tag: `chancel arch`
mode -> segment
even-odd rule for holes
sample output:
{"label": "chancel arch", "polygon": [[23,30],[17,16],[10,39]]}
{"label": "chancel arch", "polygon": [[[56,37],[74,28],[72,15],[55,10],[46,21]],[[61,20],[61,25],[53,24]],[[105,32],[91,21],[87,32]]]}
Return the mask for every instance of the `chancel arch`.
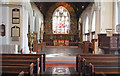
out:
{"label": "chancel arch", "polygon": [[63,2],[59,2],[55,3],[48,9],[46,14],[45,17],[45,24],[44,31],[45,29],[44,34],[44,41],[46,42],[50,41],[49,42],[51,41],[51,43],[55,41],[56,39],[58,43],[60,40],[64,42],[66,41],[64,40],[68,40],[69,42],[73,42],[78,41],[77,32],[78,32],[78,28],[77,25],[78,27],[77,23],[78,25],[77,20],[77,15],[74,9],[69,3]]}

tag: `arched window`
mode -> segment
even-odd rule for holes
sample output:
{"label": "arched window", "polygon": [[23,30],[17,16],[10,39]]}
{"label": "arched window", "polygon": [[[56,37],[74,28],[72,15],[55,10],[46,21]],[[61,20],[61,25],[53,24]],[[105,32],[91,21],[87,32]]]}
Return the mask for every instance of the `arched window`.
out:
{"label": "arched window", "polygon": [[53,14],[53,18],[52,21],[53,19],[52,26],[53,24],[52,30],[53,28],[53,34],[69,34],[70,26],[70,15],[67,9],[62,6],[61,6],[57,8]]}
{"label": "arched window", "polygon": [[85,33],[88,33],[88,17],[86,18],[85,29]]}
{"label": "arched window", "polygon": [[96,15],[95,17],[95,10],[93,14],[92,25],[92,31],[95,31],[95,23],[96,17],[95,19]]}

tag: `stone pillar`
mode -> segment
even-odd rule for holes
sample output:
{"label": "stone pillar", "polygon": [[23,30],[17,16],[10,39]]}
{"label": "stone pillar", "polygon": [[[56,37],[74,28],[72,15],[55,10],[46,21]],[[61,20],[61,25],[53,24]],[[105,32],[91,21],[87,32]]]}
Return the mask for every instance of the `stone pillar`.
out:
{"label": "stone pillar", "polygon": [[120,24],[120,0],[118,3],[118,24]]}
{"label": "stone pillar", "polygon": [[116,33],[116,26],[118,23],[118,2],[116,0],[113,5],[115,6],[113,6],[114,8],[114,22],[113,29],[113,33]]}
{"label": "stone pillar", "polygon": [[[89,25],[89,33],[91,34],[89,35],[89,40],[91,42],[92,39],[92,33],[91,33],[92,32],[92,20],[93,20],[93,12],[92,11],[90,12],[90,18],[89,21],[91,21],[89,22],[90,25]],[[91,9],[92,10],[92,9]]]}
{"label": "stone pillar", "polygon": [[[96,21],[94,22],[96,22],[95,26],[96,24],[95,31],[95,39],[99,39],[98,38],[98,34],[100,33],[101,29],[101,6],[99,2],[96,2],[95,10],[96,14]],[[96,43],[95,41],[95,53],[93,54],[97,54],[101,51],[98,47],[98,40],[97,41]]]}
{"label": "stone pillar", "polygon": [[23,35],[22,41],[23,53],[29,53],[28,42],[27,33],[28,35],[28,12],[23,6],[22,10],[23,8],[23,12],[22,17],[23,15],[22,19],[23,21],[22,22],[22,26],[21,26],[23,30],[22,37]]}
{"label": "stone pillar", "polygon": [[20,30],[20,51],[22,48],[24,52],[24,21],[23,23],[24,20],[22,19],[26,18],[24,16],[24,9],[22,5],[21,9],[22,13],[21,11],[21,25],[22,23]]}

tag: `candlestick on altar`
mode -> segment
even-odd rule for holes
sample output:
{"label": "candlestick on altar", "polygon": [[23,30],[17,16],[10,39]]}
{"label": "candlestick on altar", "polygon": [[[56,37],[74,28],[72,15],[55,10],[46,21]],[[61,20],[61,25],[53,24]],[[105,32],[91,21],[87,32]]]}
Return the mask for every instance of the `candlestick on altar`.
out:
{"label": "candlestick on altar", "polygon": [[30,53],[34,52],[33,51],[33,48],[32,50],[33,47],[32,48],[33,43],[33,40],[36,39],[36,35],[33,33],[28,33],[27,36],[30,40],[30,47],[29,45],[30,49]]}

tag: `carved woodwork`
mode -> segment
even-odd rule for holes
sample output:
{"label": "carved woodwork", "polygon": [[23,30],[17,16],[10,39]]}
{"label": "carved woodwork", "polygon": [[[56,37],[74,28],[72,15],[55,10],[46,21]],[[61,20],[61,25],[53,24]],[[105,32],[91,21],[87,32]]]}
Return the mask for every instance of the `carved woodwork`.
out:
{"label": "carved woodwork", "polygon": [[84,49],[84,45],[83,42],[78,42],[78,46],[80,50],[83,50]]}
{"label": "carved woodwork", "polygon": [[1,36],[5,36],[5,25],[3,23],[1,26]]}
{"label": "carved woodwork", "polygon": [[113,34],[112,36],[108,36],[105,34],[99,34],[98,37],[98,47],[105,50],[115,50],[113,51],[120,49],[120,41],[119,37],[120,35],[118,34]]}
{"label": "carved woodwork", "polygon": [[34,40],[33,41],[33,52],[37,52],[38,50],[38,41]]}
{"label": "carved woodwork", "polygon": [[50,42],[48,41],[53,42],[53,40],[69,40],[70,42],[74,42],[78,41],[78,36],[76,35],[63,34],[46,34],[48,35],[44,34],[44,42]]}
{"label": "carved woodwork", "polygon": [[44,48],[46,47],[46,43],[44,42],[40,43],[39,44],[37,40],[34,40],[33,43],[33,52],[39,52]]}
{"label": "carved woodwork", "polygon": [[50,46],[49,45],[51,46],[56,45],[56,42],[55,44],[54,40],[57,40],[57,46],[58,44],[59,46],[59,42],[58,41],[61,40],[63,40],[64,41],[64,45],[62,42],[60,45],[62,46],[66,46],[65,44],[65,40],[68,40],[69,42],[69,44],[67,44],[68,47],[68,45],[73,46],[78,46],[78,42],[77,42],[79,38],[78,37],[77,35],[73,35],[65,34],[46,34],[48,35],[44,34],[44,42],[46,42],[46,45]]}
{"label": "carved woodwork", "polygon": [[83,25],[84,24],[80,23],[80,28],[81,26],[80,31],[80,42],[84,41],[83,40],[83,31],[82,27],[83,29]]}
{"label": "carved woodwork", "polygon": [[37,51],[38,52],[39,52],[43,49],[42,48],[41,44],[38,44]]}
{"label": "carved woodwork", "polygon": [[90,42],[89,41],[85,41],[83,42],[84,46],[84,53],[89,53],[89,46]]}
{"label": "carved woodwork", "polygon": [[92,39],[92,43],[91,47],[93,50],[93,54],[95,54],[95,42],[97,42],[97,39]]}

